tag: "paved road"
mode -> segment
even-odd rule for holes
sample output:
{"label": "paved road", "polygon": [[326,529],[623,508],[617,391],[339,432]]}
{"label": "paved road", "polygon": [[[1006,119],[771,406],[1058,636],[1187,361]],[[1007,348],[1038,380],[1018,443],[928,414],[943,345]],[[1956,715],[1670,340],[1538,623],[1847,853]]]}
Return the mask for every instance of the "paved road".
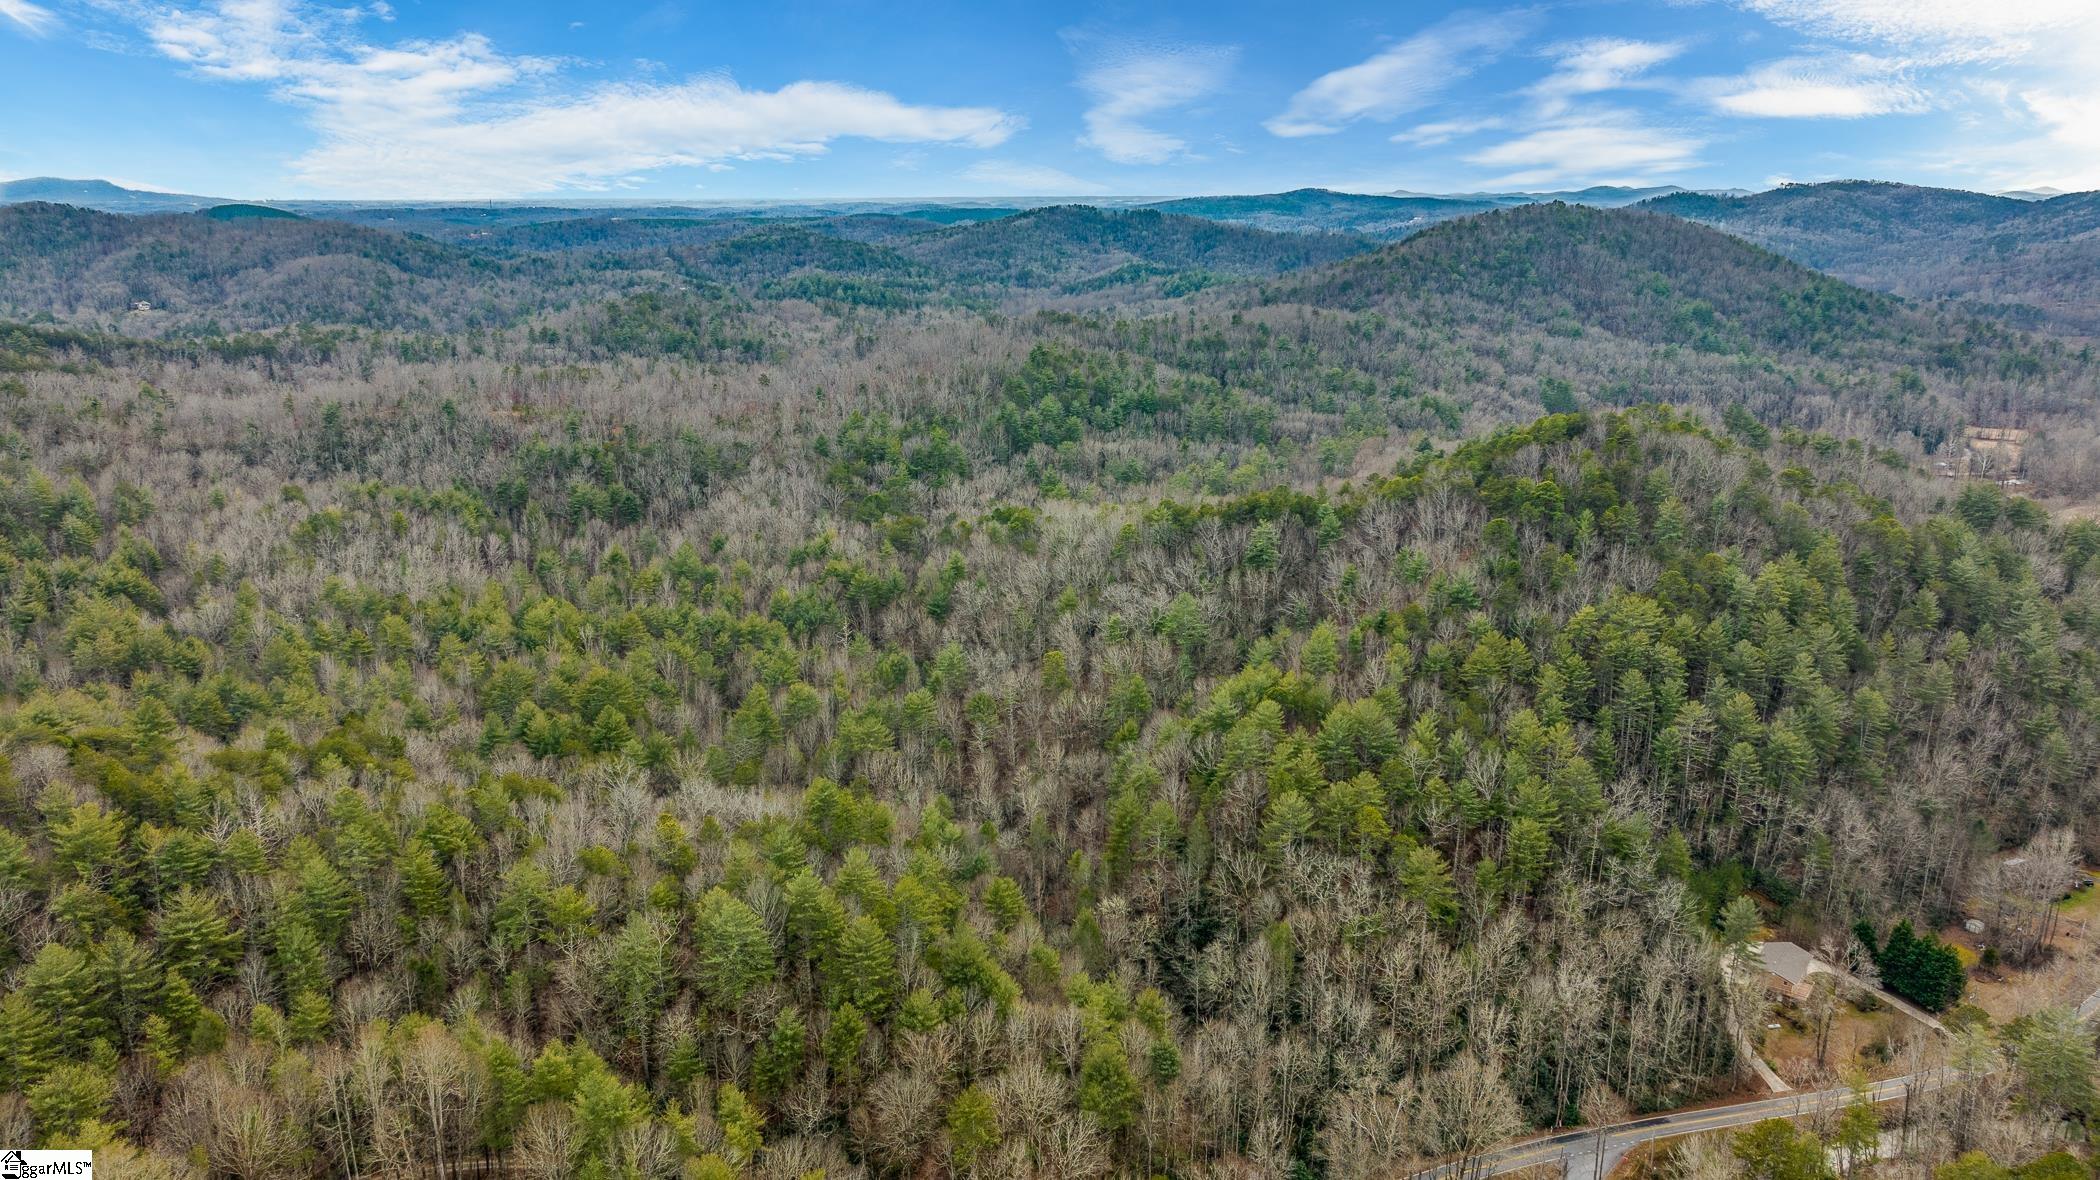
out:
{"label": "paved road", "polygon": [[[1852,1100],[1852,1091],[1845,1087],[1653,1116],[1631,1122],[1519,1141],[1466,1160],[1447,1163],[1417,1174],[1414,1180],[1474,1180],[1542,1167],[1555,1167],[1571,1180],[1602,1180],[1628,1151],[1641,1144],[1690,1134],[1741,1127],[1772,1118],[1796,1118],[1840,1108]],[[1873,1083],[1868,1092],[1875,1104],[1903,1100],[1908,1095],[1931,1093],[1959,1079],[1960,1073],[1947,1067]],[[2078,1017],[2089,1021],[2100,1015],[2100,988],[2078,1005]]]}
{"label": "paved road", "polygon": [[[1550,1166],[1574,1180],[1606,1175],[1629,1150],[1644,1143],[1696,1133],[1742,1127],[1771,1118],[1796,1118],[1841,1108],[1854,1097],[1849,1086],[1654,1116],[1604,1128],[1570,1132],[1516,1143],[1465,1161],[1446,1164],[1420,1175],[1420,1180],[1470,1180]],[[1909,1094],[1929,1094],[1958,1078],[1957,1071],[1943,1069],[1873,1083],[1868,1092],[1875,1103],[1901,1101]],[[1605,1167],[1597,1167],[1601,1147]]]}

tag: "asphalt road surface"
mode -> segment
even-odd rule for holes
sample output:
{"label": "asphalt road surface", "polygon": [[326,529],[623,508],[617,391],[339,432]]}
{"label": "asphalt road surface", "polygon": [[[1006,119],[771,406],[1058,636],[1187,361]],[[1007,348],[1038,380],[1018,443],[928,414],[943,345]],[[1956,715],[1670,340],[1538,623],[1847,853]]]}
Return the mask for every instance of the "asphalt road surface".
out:
{"label": "asphalt road surface", "polygon": [[[1620,1124],[1524,1140],[1417,1173],[1414,1180],[1477,1180],[1542,1167],[1554,1167],[1571,1180],[1602,1180],[1628,1151],[1643,1143],[1685,1135],[1742,1127],[1771,1118],[1796,1118],[1839,1108],[1852,1100],[1852,1091],[1848,1087],[1809,1092],[1801,1092],[1729,1105],[1662,1114]],[[1868,1092],[1876,1104],[1903,1100],[1909,1095],[1928,1094],[1954,1082],[1961,1075],[1948,1067],[1873,1083]],[[2100,990],[2096,990],[2077,1008],[2078,1017],[2089,1021],[2100,1015]]]}
{"label": "asphalt road surface", "polygon": [[[1627,1151],[1643,1143],[1685,1135],[1743,1127],[1771,1118],[1796,1118],[1841,1108],[1854,1097],[1848,1086],[1821,1091],[1802,1092],[1719,1107],[1704,1108],[1652,1116],[1626,1123],[1521,1141],[1463,1161],[1449,1163],[1420,1174],[1423,1180],[1472,1180],[1550,1166],[1574,1180],[1605,1177]],[[1926,1094],[1951,1083],[1960,1075],[1949,1068],[1872,1083],[1868,1092],[1874,1103],[1901,1101],[1909,1094]]]}

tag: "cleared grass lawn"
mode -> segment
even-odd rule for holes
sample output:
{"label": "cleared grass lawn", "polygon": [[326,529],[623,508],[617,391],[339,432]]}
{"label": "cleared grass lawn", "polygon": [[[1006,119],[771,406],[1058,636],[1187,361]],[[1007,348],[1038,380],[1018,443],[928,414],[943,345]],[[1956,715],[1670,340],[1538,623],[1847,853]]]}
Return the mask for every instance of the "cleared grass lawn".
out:
{"label": "cleared grass lawn", "polygon": [[[2069,896],[2056,903],[2059,911],[2067,916],[2089,921],[2100,917],[2100,883],[2092,887],[2075,891]],[[2088,879],[2100,880],[2100,876],[2088,871],[2086,875]]]}
{"label": "cleared grass lawn", "polygon": [[1859,1066],[1874,1080],[1897,1076],[1904,1072],[1903,1045],[1916,1026],[1907,1017],[1889,1008],[1864,1013],[1848,1003],[1840,1004],[1829,1036],[1828,1068],[1817,1066],[1814,1038],[1803,1012],[1787,1010],[1768,1019],[1767,1023],[1780,1023],[1781,1028],[1763,1030],[1762,1055],[1788,1084],[1801,1088],[1829,1084],[1851,1067]]}
{"label": "cleared grass lawn", "polygon": [[[2056,904],[2060,920],[2049,956],[2029,969],[2002,968],[1995,979],[1980,973],[1972,976],[1965,1000],[1981,1008],[2000,1024],[2044,1007],[2077,1004],[2100,983],[2100,947],[2096,947],[2094,933],[2100,926],[2100,886],[2076,891]],[[1962,951],[1965,963],[1972,961],[1976,939],[1956,926],[1943,935]],[[2088,870],[2087,877],[2100,878]]]}

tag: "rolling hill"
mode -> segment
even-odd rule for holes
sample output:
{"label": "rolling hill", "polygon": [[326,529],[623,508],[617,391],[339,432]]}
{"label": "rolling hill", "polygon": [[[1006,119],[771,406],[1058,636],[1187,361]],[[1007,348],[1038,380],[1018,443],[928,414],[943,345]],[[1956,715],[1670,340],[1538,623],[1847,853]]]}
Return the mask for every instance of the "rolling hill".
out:
{"label": "rolling hill", "polygon": [[[1271,230],[1293,232],[1348,232],[1388,241],[1404,238],[1444,221],[1501,208],[1554,202],[1615,209],[1655,198],[1689,193],[1676,185],[1644,187],[1602,186],[1557,192],[1484,192],[1437,194],[1398,191],[1388,194],[1367,194],[1309,188],[1274,194],[1203,196],[1153,203],[1150,208]],[[1743,195],[1744,190],[1727,190],[1727,195]]]}
{"label": "rolling hill", "polygon": [[248,203],[231,203],[213,206],[198,211],[196,215],[210,220],[229,221],[248,219],[302,219],[300,214],[271,206]]}
{"label": "rolling hill", "polygon": [[1744,411],[1764,422],[1846,430],[1936,450],[1967,421],[2055,423],[2044,460],[2066,481],[2087,479],[2086,434],[2076,428],[2100,401],[2094,365],[2060,342],[2033,338],[1996,323],[1914,304],[1837,280],[1720,231],[1648,211],[1548,204],[1517,207],[1453,221],[1354,258],[1195,296],[1190,308],[1133,323],[1108,316],[1075,321],[1063,332],[1084,347],[1132,349],[1161,364],[1304,411],[1384,418],[1408,429],[1465,434],[1560,409],[1660,401],[1700,405],[1717,414]]}
{"label": "rolling hill", "polygon": [[945,226],[916,216],[862,213],[810,219],[758,219],[709,216],[474,218],[466,211],[403,211],[407,224],[436,229],[441,238],[239,204],[196,215],[120,216],[66,205],[26,203],[0,207],[0,314],[108,318],[143,300],[160,311],[156,325],[207,320],[229,327],[254,328],[313,322],[413,330],[506,323],[580,299],[697,284],[730,288],[759,298],[803,298],[894,307],[959,297],[979,305],[1112,289],[1174,294],[1233,278],[1273,276],[1351,256],[1371,246],[1360,237],[1283,234],[1145,210],[1106,211],[1089,207],[1048,208]]}
{"label": "rolling hill", "polygon": [[[0,207],[0,307],[12,314],[50,314],[62,318],[114,314],[141,300],[179,319],[212,318],[232,326],[257,327],[313,322],[420,328],[484,319],[495,307],[548,296],[521,289],[516,276],[484,260],[436,242],[323,220],[281,216],[208,217],[179,214],[123,216],[63,205],[30,203]],[[470,282],[482,288],[470,297],[463,291]]]}
{"label": "rolling hill", "polygon": [[1348,232],[1384,240],[1395,240],[1419,232],[1439,222],[1500,207],[1497,202],[1482,200],[1458,200],[1435,197],[1344,193],[1314,188],[1267,195],[1200,197],[1163,202],[1150,207],[1166,212],[1284,232]]}
{"label": "rolling hill", "polygon": [[1369,242],[1348,238],[1285,234],[1152,209],[1104,210],[1088,205],[1045,207],[918,236],[900,245],[901,253],[960,279],[1038,289],[1097,284],[1105,280],[1133,281],[1180,272],[1235,276],[1273,275],[1348,257],[1371,247]]}
{"label": "rolling hill", "polygon": [[[1393,196],[1419,198],[1425,197],[1485,203],[1503,207],[1556,202],[1611,208],[1621,207],[1649,199],[1692,191],[1676,185],[1645,186],[1597,185],[1578,190],[1532,191],[1488,191],[1461,193],[1426,194],[1397,189]],[[1748,190],[1725,190],[1726,195],[1744,195]]]}
{"label": "rolling hill", "polygon": [[1844,181],[1811,185],[1792,185],[1745,197],[1716,197],[1682,192],[1648,202],[1642,207],[1718,227],[1848,281],[1915,298],[1952,300],[2027,326],[2053,326],[2085,333],[2100,332],[2100,193],[2067,194],[2038,200],[1880,182]]}
{"label": "rolling hill", "polygon": [[[1224,231],[1397,242],[1447,222],[1499,209],[1558,202],[1595,208],[1639,207],[1712,226],[1858,286],[1923,300],[1944,300],[2024,328],[2100,334],[2100,194],[1995,194],[1862,181],[1786,186],[1759,194],[1602,186],[1578,191],[1360,194],[1310,188],[1270,194],[1189,197],[1129,207],[1119,198],[1084,207],[1015,207],[972,201],[858,201],[683,205],[506,202],[460,205],[334,201],[244,205],[210,197],[130,189],[102,180],[38,178],[0,183],[0,204],[51,203],[137,215],[214,210],[221,221],[262,215],[261,209],[434,240],[516,260],[578,250],[619,271],[660,267],[670,251],[734,240],[769,224],[799,224],[811,233],[896,247],[912,261],[963,286],[1019,291],[1072,293],[1146,285],[1167,294],[1186,293],[1222,278],[1281,274],[1363,252],[1366,243],[1289,244]],[[83,306],[113,308],[127,303],[100,263],[90,279],[102,285]],[[341,290],[312,299],[295,292],[294,306],[318,314]],[[1128,219],[1139,211],[1183,220],[1142,224]],[[389,251],[369,245],[347,251],[368,261]],[[158,302],[175,301],[180,292],[161,288]]]}
{"label": "rolling hill", "polygon": [[1843,283],[1722,233],[1652,213],[1552,204],[1513,207],[1442,225],[1410,240],[1285,283],[1283,297],[1332,307],[1373,308],[1423,303],[1464,304],[1544,325],[1581,326],[1639,339],[1725,352],[1751,346],[1819,351],[1877,339],[1911,318],[1896,300]]}

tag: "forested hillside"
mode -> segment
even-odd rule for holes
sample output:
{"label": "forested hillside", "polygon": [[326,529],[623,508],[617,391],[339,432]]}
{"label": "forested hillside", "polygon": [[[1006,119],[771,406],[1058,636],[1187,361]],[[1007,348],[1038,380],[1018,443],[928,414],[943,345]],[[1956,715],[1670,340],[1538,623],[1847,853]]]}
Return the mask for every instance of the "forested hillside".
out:
{"label": "forested hillside", "polygon": [[1307,189],[1269,195],[1183,198],[1151,206],[1162,211],[1281,231],[1320,233],[1350,232],[1388,241],[1409,236],[1439,222],[1498,208],[1502,203],[1491,200],[1457,200],[1433,197],[1407,197],[1336,192],[1320,189]]}
{"label": "forested hillside", "polygon": [[[303,219],[110,218],[38,205],[4,210],[0,368],[0,1142],[89,1145],[118,1177],[397,1177],[485,1166],[504,1177],[1394,1176],[1539,1130],[1607,1121],[1726,1096],[1748,1072],[1738,1033],[1764,1009],[1723,970],[1765,922],[1804,941],[1948,922],[2023,843],[2100,844],[2100,530],[1989,486],[1928,478],[1929,450],[1979,405],[2091,419],[2096,371],[2079,348],[1858,290],[1703,227],[1650,213],[1539,205],[1449,224],[1387,247],[1148,214],[1059,209],[891,236],[796,219],[746,226],[495,226],[489,248]],[[2031,1083],[1918,1103],[1939,1151],[1973,1146],[1954,1127],[2054,1125]],[[172,309],[118,312],[149,281]]]}
{"label": "forested hillside", "polygon": [[455,329],[513,320],[521,307],[546,296],[521,289],[517,276],[427,240],[321,220],[280,218],[217,219],[193,213],[132,217],[44,203],[0,206],[0,308],[15,315],[116,315],[139,300],[180,311],[188,323],[215,322],[238,328],[341,323],[383,324],[402,329]]}
{"label": "forested hillside", "polygon": [[1708,406],[1716,414],[1741,405],[1756,419],[1940,449],[1968,421],[2028,423],[2043,436],[2028,456],[2035,476],[2065,491],[2096,486],[2095,449],[2089,410],[2100,375],[2085,344],[2014,332],[1996,323],[1944,316],[1838,282],[1723,234],[1646,212],[1539,204],[1463,219],[1341,264],[1296,272],[1272,284],[1224,288],[1203,298],[1216,313],[1193,329],[1159,318],[1096,315],[1074,322],[1092,342],[1145,352],[1175,367],[1304,407],[1378,407],[1403,427],[1467,435],[1544,412],[1657,400]]}
{"label": "forested hillside", "polygon": [[[1763,422],[1873,437],[1931,455],[1972,422],[2025,424],[2040,436],[2026,458],[2033,477],[2063,495],[2100,489],[2100,452],[2089,410],[2100,384],[2089,346],[1877,297],[1695,225],[1636,211],[1538,204],[1460,220],[1376,252],[1361,237],[1273,233],[1153,212],[1053,208],[941,228],[911,217],[857,214],[828,219],[572,219],[506,222],[455,243],[307,219],[126,218],[43,205],[0,207],[0,306],[147,337],[212,341],[214,349],[265,347],[241,332],[286,327],[407,335],[401,356],[509,354],[521,342],[713,356],[729,349],[779,362],[809,352],[808,332],[851,332],[858,355],[915,365],[946,352],[928,378],[975,386],[1039,342],[1106,352],[1134,380],[1182,388],[1210,402],[1266,406],[1232,433],[1277,463],[1322,447],[1313,471],[1349,472],[1356,448],[1387,426],[1449,440],[1546,411],[1657,400],[1743,408]],[[1168,367],[1148,374],[1129,366],[1139,354]],[[559,363],[560,349],[541,349],[535,363]]]}
{"label": "forested hillside", "polygon": [[1105,211],[1085,206],[1061,206],[1031,210],[912,239],[900,248],[967,281],[987,281],[1025,288],[1090,281],[1094,283],[1192,272],[1199,282],[1212,276],[1274,274],[1343,258],[1368,248],[1368,244],[1350,238],[1327,238],[1271,233],[1153,210]]}
{"label": "forested hillside", "polygon": [[1344,192],[1313,188],[1272,194],[1189,197],[1154,203],[1150,208],[1264,229],[1310,233],[1350,233],[1386,241],[1404,239],[1433,225],[1487,211],[1528,205],[1562,203],[1603,208],[1615,208],[1670,194],[1696,195],[1675,186],[1642,188],[1595,186],[1580,190],[1556,192],[1486,192],[1440,195],[1399,192],[1388,194]]}
{"label": "forested hillside", "polygon": [[2100,195],[2079,192],[2036,202],[1976,193],[1879,182],[1845,181],[1811,185],[1790,185],[1742,198],[1679,193],[1646,202],[1646,207],[1720,227],[1849,281],[1915,298],[1953,300],[2026,326],[2055,324],[2090,336],[2100,325]]}
{"label": "forested hillside", "polygon": [[0,312],[110,317],[144,300],[186,327],[267,328],[306,323],[346,323],[374,329],[451,331],[512,325],[533,314],[618,292],[658,290],[684,282],[726,284],[767,296],[827,297],[886,306],[923,301],[934,284],[945,298],[991,305],[1034,296],[1118,289],[1179,294],[1238,277],[1268,275],[1341,259],[1370,247],[1362,239],[1278,234],[1146,210],[1117,212],[1068,205],[948,226],[905,216],[854,214],[830,219],[702,217],[501,219],[442,239],[320,219],[180,215],[128,217],[39,202],[0,207]]}

